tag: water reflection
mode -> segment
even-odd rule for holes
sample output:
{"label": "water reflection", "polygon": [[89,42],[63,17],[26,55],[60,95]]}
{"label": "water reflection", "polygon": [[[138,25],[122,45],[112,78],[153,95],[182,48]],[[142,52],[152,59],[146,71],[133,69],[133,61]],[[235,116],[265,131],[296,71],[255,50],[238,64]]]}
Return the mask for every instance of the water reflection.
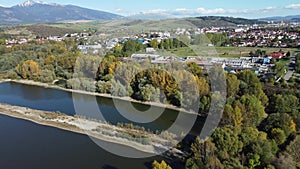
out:
{"label": "water reflection", "polygon": [[[114,103],[111,99],[102,97],[97,97],[86,95],[73,93],[73,97],[72,98],[72,93],[55,89],[21,84],[16,83],[12,82],[6,83],[0,83],[0,102],[19,106],[23,106],[35,109],[50,111],[58,111],[70,115],[75,115],[76,113],[74,108],[73,99],[78,107],[80,107],[80,112],[77,112],[77,114],[90,118],[95,119],[98,117],[97,112],[101,112],[105,120],[113,124],[117,124],[118,122],[127,123],[132,123],[135,125],[139,125],[152,130],[161,130],[169,128],[176,119],[179,112],[173,110],[167,109],[164,110],[162,115],[151,123],[135,123],[129,120],[122,115],[123,114],[133,115],[134,112],[129,111],[126,107],[123,107],[118,110],[123,111],[121,115],[115,107],[114,108]],[[141,104],[135,103],[131,103],[135,108],[139,110],[146,111],[149,109],[149,106]],[[145,112],[139,117],[147,119],[147,118],[151,119],[153,117]],[[91,109],[95,103],[95,99],[97,102],[99,110]],[[152,109],[159,112],[161,108],[156,108]],[[128,101],[119,100],[120,103]],[[74,95],[77,96],[74,100]]]}
{"label": "water reflection", "polygon": [[[163,159],[171,164],[173,168],[183,168],[182,164],[179,161],[166,159],[160,156],[142,159],[132,159],[120,157],[109,153],[98,146],[87,136],[66,131],[50,127],[38,125],[34,123],[27,121],[9,117],[8,116],[0,115],[0,133],[1,137],[0,142],[0,168],[6,169],[10,168],[33,169],[43,168],[44,169],[62,169],[66,168],[79,169],[134,169],[132,168],[145,169],[150,168],[151,163],[154,159],[159,160]],[[122,146],[110,143],[104,143],[113,146]],[[137,150],[131,149],[129,151],[135,151]]]}

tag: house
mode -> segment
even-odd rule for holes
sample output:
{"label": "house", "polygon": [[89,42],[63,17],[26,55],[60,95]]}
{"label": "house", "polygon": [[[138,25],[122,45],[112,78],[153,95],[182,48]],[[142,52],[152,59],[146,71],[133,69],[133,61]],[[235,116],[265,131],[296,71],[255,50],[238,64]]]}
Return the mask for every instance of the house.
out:
{"label": "house", "polygon": [[270,64],[271,62],[271,57],[267,57],[262,59],[262,64]]}
{"label": "house", "polygon": [[270,64],[271,62],[271,58],[269,57],[263,59],[263,64]]}
{"label": "house", "polygon": [[149,58],[151,60],[155,60],[160,57],[160,55],[146,54],[132,54],[131,57],[133,59],[140,60],[144,60]]}
{"label": "house", "polygon": [[153,48],[149,48],[151,47],[147,48],[146,49],[146,53],[154,53],[156,50]]}
{"label": "house", "polygon": [[276,59],[281,59],[284,55],[285,57],[285,53],[281,51],[277,52],[274,52],[270,54],[268,54],[268,56],[273,58]]}

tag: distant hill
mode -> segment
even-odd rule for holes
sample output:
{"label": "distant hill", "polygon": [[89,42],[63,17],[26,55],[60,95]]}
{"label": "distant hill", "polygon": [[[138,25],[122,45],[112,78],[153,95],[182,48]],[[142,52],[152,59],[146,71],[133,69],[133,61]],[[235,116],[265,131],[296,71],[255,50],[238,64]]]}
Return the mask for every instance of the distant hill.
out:
{"label": "distant hill", "polygon": [[299,21],[300,19],[300,15],[292,15],[288,16],[276,16],[272,17],[262,18],[259,20],[274,21],[279,21],[286,20],[295,21]]}
{"label": "distant hill", "polygon": [[186,20],[192,23],[198,27],[217,26],[228,26],[245,25],[262,24],[266,23],[266,22],[255,19],[236,18],[232,17],[214,16],[205,16],[201,17],[191,18],[186,18]]}
{"label": "distant hill", "polygon": [[77,30],[62,28],[58,28],[53,26],[40,24],[33,24],[35,25],[21,26],[20,27],[20,28],[24,28],[29,31],[33,34],[40,37],[55,36],[64,36],[66,34],[75,33],[76,31]]}
{"label": "distant hill", "polygon": [[43,23],[58,22],[72,20],[109,20],[121,18],[122,16],[106,12],[88,9],[72,5],[62,5],[54,3],[50,3],[39,1],[30,0],[12,7],[8,8],[4,7],[0,7],[0,23],[8,24],[11,23],[15,24],[28,23]]}
{"label": "distant hill", "polygon": [[245,25],[262,24],[266,23],[266,22],[258,20],[259,19],[251,19],[239,18],[220,16],[207,16],[195,17],[181,18],[177,18],[171,15],[165,14],[149,14],[139,13],[141,14],[132,15],[125,18],[130,19],[149,20],[162,20],[160,21],[167,20],[182,20],[182,19],[191,23],[199,27],[214,26],[228,26]]}
{"label": "distant hill", "polygon": [[[121,36],[125,36],[132,35],[138,32],[161,31],[172,31],[181,28],[191,29],[196,28],[210,27],[214,26],[215,27],[223,26],[230,27],[234,27],[241,24],[245,25],[249,25],[267,23],[262,21],[256,20],[252,20],[240,18],[225,17],[211,16],[213,17],[180,18],[162,19],[158,20],[136,19],[132,19],[126,18],[105,22],[99,23],[97,29],[100,32],[106,32],[107,35],[112,34],[116,35],[117,34]],[[62,24],[60,27],[64,27]],[[68,28],[67,26],[64,28]]]}

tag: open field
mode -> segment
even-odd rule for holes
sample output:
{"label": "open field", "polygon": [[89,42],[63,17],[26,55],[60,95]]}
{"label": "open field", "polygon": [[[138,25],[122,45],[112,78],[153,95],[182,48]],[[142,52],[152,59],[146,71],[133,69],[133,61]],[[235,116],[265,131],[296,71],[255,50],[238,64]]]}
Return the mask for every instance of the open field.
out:
{"label": "open field", "polygon": [[298,49],[294,48],[278,48],[262,47],[216,47],[216,51],[217,50],[219,54],[224,54],[226,52],[230,55],[240,55],[240,52],[242,52],[242,55],[247,54],[252,51],[254,51],[253,52],[257,50],[266,51],[267,53],[271,53],[277,51],[279,51],[281,49],[286,52],[290,51],[292,55]]}
{"label": "open field", "polygon": [[[270,48],[264,47],[266,48],[252,47],[215,47],[199,46],[191,45],[193,46],[189,47],[174,49],[170,50],[169,53],[173,54],[173,55],[181,57],[186,56],[216,56],[230,58],[246,57],[251,51],[254,52],[258,50],[265,51],[267,52],[265,53],[270,53],[281,50],[279,49],[281,48]],[[291,53],[292,54],[298,50],[295,48],[282,48],[283,51],[286,52],[290,51]]]}
{"label": "open field", "polygon": [[74,24],[68,23],[50,24],[50,25],[55,27],[73,29],[78,30],[82,30],[90,28],[95,29],[97,29],[99,32],[114,33],[122,32],[123,34],[127,34],[127,33],[131,35],[135,33],[138,33],[150,31],[170,31],[181,27],[190,28],[196,28],[196,26],[192,24],[192,23],[182,19],[171,19],[158,21],[146,20],[138,20],[124,19],[120,19],[122,20],[104,21],[95,21],[86,23]]}

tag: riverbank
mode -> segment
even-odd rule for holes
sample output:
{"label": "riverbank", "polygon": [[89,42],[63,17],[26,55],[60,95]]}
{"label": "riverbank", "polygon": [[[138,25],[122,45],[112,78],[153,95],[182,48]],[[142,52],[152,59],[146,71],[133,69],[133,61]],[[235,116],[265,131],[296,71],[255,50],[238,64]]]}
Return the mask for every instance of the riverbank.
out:
{"label": "riverbank", "polygon": [[133,102],[133,103],[142,104],[148,106],[154,106],[162,108],[165,108],[177,111],[184,113],[192,114],[200,116],[200,115],[194,112],[191,112],[186,110],[182,108],[179,108],[175,106],[169,104],[165,104],[156,102],[144,102],[132,99],[133,98],[127,97],[123,97],[113,96],[110,94],[106,94],[93,92],[89,92],[80,90],[69,89],[58,86],[53,84],[47,83],[38,82],[30,80],[22,80],[4,79],[0,79],[0,83],[7,82],[11,82],[23,84],[28,85],[37,86],[46,88],[50,88],[54,89],[61,90],[69,92],[74,93],[89,95],[102,97],[112,99],[116,99],[124,101]]}
{"label": "riverbank", "polygon": [[[41,125],[53,127],[77,133],[91,136],[100,140],[113,143],[119,144],[133,148],[142,152],[153,154],[158,154],[157,150],[161,150],[166,151],[173,149],[173,152],[178,151],[172,148],[174,145],[170,139],[165,139],[153,133],[137,129],[120,127],[105,123],[86,119],[77,117],[69,116],[61,113],[44,111],[31,109],[29,108],[4,104],[0,104],[0,114],[6,115],[12,117],[22,119],[36,123]],[[139,138],[135,141],[129,138]]]}

